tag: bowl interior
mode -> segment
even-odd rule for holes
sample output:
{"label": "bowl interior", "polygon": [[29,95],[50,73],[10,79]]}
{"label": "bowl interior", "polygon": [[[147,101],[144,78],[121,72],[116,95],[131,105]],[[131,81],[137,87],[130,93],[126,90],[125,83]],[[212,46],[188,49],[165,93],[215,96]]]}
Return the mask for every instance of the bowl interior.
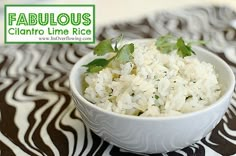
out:
{"label": "bowl interior", "polygon": [[[200,47],[193,47],[199,59],[214,65],[215,69],[219,76],[219,81],[222,87],[222,96],[213,104],[211,106],[201,110],[177,116],[157,117],[140,117],[125,115],[107,111],[97,106],[86,100],[83,96],[83,83],[84,79],[83,75],[86,70],[86,68],[82,66],[94,59],[93,53],[89,53],[77,62],[72,69],[70,76],[70,87],[74,96],[75,104],[81,113],[81,116],[85,124],[96,134],[110,143],[122,148],[137,152],[148,153],[159,153],[171,151],[185,147],[196,142],[208,134],[216,125],[221,119],[229,104],[229,101],[233,91],[235,80],[234,75],[231,69],[224,61],[214,54]],[[137,43],[150,42],[150,40],[137,40],[131,42]],[[159,140],[156,142],[153,140]],[[182,128],[187,127],[189,128]]]}
{"label": "bowl interior", "polygon": [[[232,71],[228,65],[220,58],[207,50],[200,47],[193,47],[193,49],[196,53],[197,57],[202,61],[204,61],[210,63],[214,66],[217,73],[219,77],[219,81],[221,85],[222,89],[221,97],[219,99],[225,98],[224,97],[228,94],[229,94],[233,91],[235,80],[234,75]],[[83,73],[86,72],[86,68],[81,66],[83,66],[92,60],[97,56],[94,56],[92,52],[91,52],[79,60],[74,66],[71,72],[70,79],[70,84],[71,88],[78,98],[83,101],[83,102],[96,107],[99,109],[101,108],[99,108],[88,101],[83,97],[83,85],[82,85],[84,80]],[[144,42],[150,42],[150,40],[138,40],[136,41],[131,41],[135,43]],[[167,118],[169,117],[165,117],[163,118]]]}

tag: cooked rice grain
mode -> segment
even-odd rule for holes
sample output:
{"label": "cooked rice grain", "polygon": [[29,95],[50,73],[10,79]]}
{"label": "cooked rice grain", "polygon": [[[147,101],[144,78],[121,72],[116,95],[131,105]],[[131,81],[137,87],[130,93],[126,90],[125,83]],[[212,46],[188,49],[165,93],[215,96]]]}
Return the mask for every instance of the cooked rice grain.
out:
{"label": "cooked rice grain", "polygon": [[148,42],[146,43],[136,44],[132,62],[118,65],[113,64],[109,67],[104,69],[98,73],[86,73],[85,80],[88,85],[84,92],[85,98],[101,108],[118,113],[130,115],[151,116],[165,116],[176,115],[196,111],[204,108],[211,104],[219,98],[221,90],[213,65],[208,63],[199,61],[196,56],[192,56],[183,58],[179,57],[175,52],[168,54],[161,54],[156,48],[153,42]]}

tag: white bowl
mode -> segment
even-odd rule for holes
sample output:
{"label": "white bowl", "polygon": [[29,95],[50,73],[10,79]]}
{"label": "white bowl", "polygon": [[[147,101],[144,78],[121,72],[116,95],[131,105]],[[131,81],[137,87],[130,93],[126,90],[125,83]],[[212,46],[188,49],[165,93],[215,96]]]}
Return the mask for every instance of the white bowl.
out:
{"label": "white bowl", "polygon": [[[83,76],[82,76],[86,69],[81,66],[94,59],[94,55],[91,53],[80,59],[74,66],[70,75],[70,87],[72,92],[72,96],[75,102],[76,107],[79,111],[84,122],[93,132],[105,140],[112,144],[125,149],[136,152],[149,153],[160,153],[172,151],[186,147],[198,141],[208,134],[219,122],[227,109],[234,89],[235,80],[233,72],[227,64],[220,58],[214,54],[200,47],[194,47],[197,57],[201,60],[205,61],[214,65],[217,73],[219,74],[219,81],[223,87],[222,96],[214,103],[208,107],[202,110],[177,116],[163,117],[141,117],[124,115],[106,111],[98,107],[85,99],[82,92],[82,82]],[[154,40],[136,40],[132,43],[149,42]]]}

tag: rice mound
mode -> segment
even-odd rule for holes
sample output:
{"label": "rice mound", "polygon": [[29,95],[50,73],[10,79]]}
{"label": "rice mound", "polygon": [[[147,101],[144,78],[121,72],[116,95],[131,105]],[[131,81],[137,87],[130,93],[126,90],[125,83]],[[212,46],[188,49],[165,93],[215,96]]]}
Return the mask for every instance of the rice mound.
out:
{"label": "rice mound", "polygon": [[85,78],[87,85],[84,92],[84,97],[96,105],[106,110],[122,114],[144,116],[171,116],[196,111],[207,107],[219,98],[221,92],[221,88],[217,78],[217,75],[212,64],[199,61],[195,55],[182,58],[178,56],[176,52],[172,52],[169,54],[162,54],[156,48],[154,41],[149,42],[142,42],[135,45],[135,49],[132,61],[124,64],[113,64],[97,73],[86,73]]}

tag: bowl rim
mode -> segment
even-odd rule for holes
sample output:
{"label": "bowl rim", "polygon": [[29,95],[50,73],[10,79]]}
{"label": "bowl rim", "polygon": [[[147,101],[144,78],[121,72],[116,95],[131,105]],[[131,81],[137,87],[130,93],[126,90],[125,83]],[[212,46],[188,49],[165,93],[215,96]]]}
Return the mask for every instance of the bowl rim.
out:
{"label": "bowl rim", "polygon": [[[94,56],[92,52],[90,52],[79,59],[74,65],[70,73],[69,78],[69,84],[71,91],[75,94],[76,98],[78,98],[85,104],[90,107],[107,115],[109,115],[120,118],[134,120],[149,120],[153,121],[157,120],[158,121],[162,120],[163,121],[171,120],[175,120],[196,116],[202,114],[209,111],[213,109],[219,105],[224,101],[224,99],[231,95],[234,89],[235,85],[235,77],[233,72],[229,65],[221,58],[209,50],[198,46],[193,46],[193,48],[196,48],[205,53],[211,57],[218,62],[219,62],[224,66],[226,71],[230,74],[229,80],[231,83],[227,90],[225,91],[223,95],[219,96],[221,97],[215,101],[215,102],[204,108],[193,112],[185,113],[179,115],[163,116],[150,117],[142,116],[135,116],[123,114],[115,113],[117,112],[108,111],[104,109],[97,106],[89,101],[83,96],[81,95],[76,87],[75,82],[75,76],[76,74],[79,70],[79,68],[83,68],[81,62],[88,57],[90,58],[90,57]],[[128,42],[151,40],[153,39],[135,39],[133,40],[128,40]]]}

